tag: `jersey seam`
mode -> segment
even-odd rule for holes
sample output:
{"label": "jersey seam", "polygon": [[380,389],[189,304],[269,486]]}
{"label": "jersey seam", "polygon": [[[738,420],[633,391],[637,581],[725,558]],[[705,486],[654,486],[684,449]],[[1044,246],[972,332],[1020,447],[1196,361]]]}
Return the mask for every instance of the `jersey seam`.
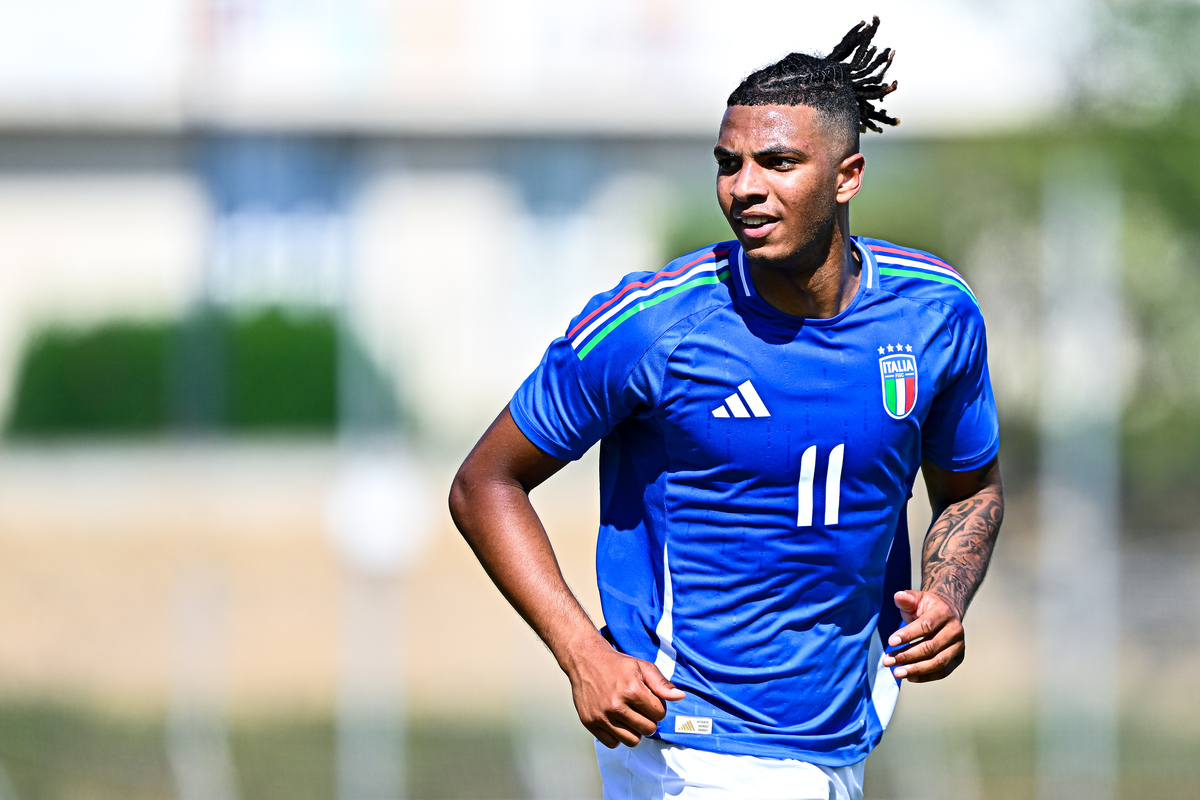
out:
{"label": "jersey seam", "polygon": [[968,326],[957,307],[941,298],[923,295],[911,296],[888,289],[880,285],[879,291],[889,294],[899,300],[907,301],[911,303],[926,307],[942,316],[950,324],[953,317],[959,331],[965,330]]}
{"label": "jersey seam", "polygon": [[[679,340],[665,356],[663,371],[665,373],[674,354],[684,343],[711,315],[732,304],[732,298],[728,301],[709,308],[700,309],[677,322],[662,333],[651,345],[643,355],[643,359],[653,346],[682,322],[703,314]],[[664,580],[668,581],[672,578],[669,559],[670,531],[673,526],[669,524],[668,500],[666,486],[661,494],[661,516],[664,521],[663,530],[664,560]],[[665,445],[666,433],[660,417],[656,414],[651,417],[660,434],[667,471],[670,472],[672,464],[670,454]],[[673,618],[671,644],[675,654],[674,661],[677,669],[680,661],[680,650]],[[663,591],[663,598],[668,588],[664,586]],[[662,642],[660,641],[658,650],[662,651]]]}
{"label": "jersey seam", "polygon": [[[881,278],[879,290],[894,297],[920,306],[940,315],[953,330],[955,341],[968,329],[968,325],[960,313],[957,307],[939,298],[920,295],[916,296],[907,296],[883,287]],[[967,466],[961,469],[969,470],[990,462],[990,458],[984,459],[985,455],[990,454],[994,457],[993,451],[998,449],[998,437],[994,437],[990,445],[966,460]],[[942,469],[949,468],[934,459],[930,459]],[[974,348],[974,344],[968,343],[968,347]],[[975,313],[982,315],[977,309]],[[921,458],[925,458],[924,451]]]}
{"label": "jersey seam", "polygon": [[[733,304],[731,299],[698,309],[680,318],[660,332],[646,347],[643,352],[634,362],[620,383],[622,389],[627,388],[633,374],[644,361],[648,355],[661,340],[677,328],[695,319],[690,329],[681,335],[679,340],[665,356],[663,372],[675,352],[695,329],[711,315]],[[670,580],[670,569],[666,554],[669,550],[669,525],[664,525],[664,580]],[[596,388],[587,371],[581,369],[581,374],[595,392]],[[665,491],[662,498],[662,515],[665,520],[668,516]],[[661,435],[665,435],[661,422],[656,416],[652,415],[653,420]],[[674,647],[676,653],[675,662],[678,666],[678,645]],[[669,453],[664,451],[669,469],[670,463]],[[665,599],[666,586],[661,588]],[[658,646],[661,653],[662,642],[659,641]],[[674,634],[671,639],[674,645]]]}
{"label": "jersey seam", "polygon": [[[881,285],[880,289],[898,300],[906,301],[927,309],[941,316],[951,330],[954,341],[959,341],[969,329],[968,323],[961,315],[956,307],[938,298],[921,296],[915,297],[906,296],[890,290],[884,290]],[[974,349],[974,343],[968,342],[967,347]]]}
{"label": "jersey seam", "polygon": [[995,436],[987,446],[971,457],[960,460],[950,458],[949,462],[960,461],[962,463],[956,463],[943,464],[932,458],[928,459],[940,468],[950,471],[969,471],[983,466],[991,462],[998,454],[999,446],[999,437]]}

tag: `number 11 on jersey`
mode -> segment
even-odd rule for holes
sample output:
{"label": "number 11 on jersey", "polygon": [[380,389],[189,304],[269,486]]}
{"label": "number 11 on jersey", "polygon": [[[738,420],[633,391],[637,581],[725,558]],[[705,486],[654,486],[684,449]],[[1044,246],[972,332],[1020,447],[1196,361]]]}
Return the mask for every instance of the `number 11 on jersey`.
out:
{"label": "number 11 on jersey", "polygon": [[[811,527],[814,505],[813,488],[816,470],[817,446],[813,445],[807,448],[802,455],[798,488],[798,506],[797,523],[798,527]],[[830,453],[825,485],[826,495],[824,524],[828,526],[838,524],[839,515],[841,475],[844,455],[844,444],[837,444]]]}

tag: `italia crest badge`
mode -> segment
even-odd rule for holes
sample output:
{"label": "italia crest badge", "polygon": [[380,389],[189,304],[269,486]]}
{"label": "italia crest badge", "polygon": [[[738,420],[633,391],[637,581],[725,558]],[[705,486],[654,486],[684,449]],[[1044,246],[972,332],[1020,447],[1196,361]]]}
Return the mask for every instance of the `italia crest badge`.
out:
{"label": "italia crest badge", "polygon": [[[879,358],[883,395],[883,403],[886,411],[893,419],[903,419],[910,414],[915,405],[918,391],[918,375],[916,358],[911,352],[896,352]],[[895,347],[897,351],[903,348]],[[894,349],[889,345],[888,350]]]}

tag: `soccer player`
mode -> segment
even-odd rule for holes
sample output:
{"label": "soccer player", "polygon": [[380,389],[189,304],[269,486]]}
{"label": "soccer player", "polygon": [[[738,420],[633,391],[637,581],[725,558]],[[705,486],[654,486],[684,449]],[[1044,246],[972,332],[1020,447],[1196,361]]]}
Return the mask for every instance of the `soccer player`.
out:
{"label": "soccer player", "polygon": [[[963,615],[986,570],[1002,515],[997,419],[988,376],[983,319],[970,288],[948,263],[928,253],[849,234],[848,205],[864,179],[858,133],[897,123],[875,104],[896,87],[883,81],[893,53],[871,47],[879,19],[856,26],[826,58],[796,53],[749,76],[730,96],[715,147],[718,201],[736,237],[678,258],[659,272],[634,274],[592,300],[567,327],[463,463],[450,494],[454,520],[496,585],[547,645],[568,677],[581,721],[596,738],[605,799],[662,798],[861,798],[862,763],[889,723],[901,680],[920,682],[944,678],[964,659]],[[566,585],[527,493],[599,441],[601,509],[597,571],[606,627],[598,632]],[[922,589],[910,591],[905,505],[921,468],[935,513],[924,543]]]}

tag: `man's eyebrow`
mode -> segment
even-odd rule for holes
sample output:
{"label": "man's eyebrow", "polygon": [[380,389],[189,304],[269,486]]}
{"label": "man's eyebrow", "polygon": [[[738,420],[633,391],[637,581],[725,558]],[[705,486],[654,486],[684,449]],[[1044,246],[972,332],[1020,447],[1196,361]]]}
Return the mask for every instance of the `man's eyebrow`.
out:
{"label": "man's eyebrow", "polygon": [[806,152],[800,149],[780,144],[768,146],[760,150],[754,152],[754,157],[786,155],[791,156],[807,156]]}
{"label": "man's eyebrow", "polygon": [[[774,156],[790,156],[807,157],[808,153],[800,149],[780,144],[775,145],[770,145],[753,153],[752,157],[756,158]],[[718,145],[714,148],[714,156],[718,158],[738,157],[738,154],[722,146]]]}

